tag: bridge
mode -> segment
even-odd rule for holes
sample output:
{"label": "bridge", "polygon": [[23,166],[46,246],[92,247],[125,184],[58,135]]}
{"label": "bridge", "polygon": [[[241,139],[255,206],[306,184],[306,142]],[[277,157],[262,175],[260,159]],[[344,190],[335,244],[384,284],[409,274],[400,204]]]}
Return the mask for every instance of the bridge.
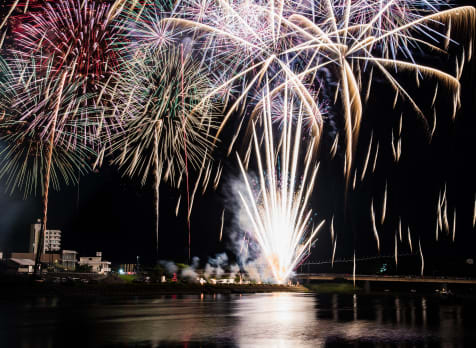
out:
{"label": "bridge", "polygon": [[295,274],[295,280],[309,280],[332,281],[341,280],[354,281],[383,282],[417,283],[431,283],[435,284],[439,283],[444,284],[472,284],[476,285],[476,279],[452,277],[416,276],[403,276],[397,275],[393,276],[389,275],[355,275],[355,279],[352,274],[328,274],[306,273]]}

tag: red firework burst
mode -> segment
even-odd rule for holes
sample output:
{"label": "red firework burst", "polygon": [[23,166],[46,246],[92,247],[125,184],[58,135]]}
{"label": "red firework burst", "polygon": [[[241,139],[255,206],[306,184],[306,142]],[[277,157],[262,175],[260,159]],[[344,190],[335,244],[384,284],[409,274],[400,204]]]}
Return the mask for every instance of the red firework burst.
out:
{"label": "red firework burst", "polygon": [[16,47],[13,51],[21,56],[30,58],[32,54],[41,53],[42,58],[54,58],[53,68],[59,72],[64,66],[74,70],[75,76],[87,78],[83,88],[83,92],[92,92],[98,89],[99,81],[106,79],[109,74],[117,65],[117,55],[113,47],[113,38],[117,28],[109,24],[109,4],[85,0],[60,0],[58,1],[47,1],[40,10],[31,12],[16,29],[14,33]]}

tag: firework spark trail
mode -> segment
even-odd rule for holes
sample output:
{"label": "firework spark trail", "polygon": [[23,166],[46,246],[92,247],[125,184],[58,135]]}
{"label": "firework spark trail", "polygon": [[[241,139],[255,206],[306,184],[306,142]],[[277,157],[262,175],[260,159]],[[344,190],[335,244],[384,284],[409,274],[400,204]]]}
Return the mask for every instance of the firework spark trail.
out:
{"label": "firework spark trail", "polygon": [[453,212],[453,216],[452,233],[452,240],[454,243],[456,231],[456,208],[454,208]]}
{"label": "firework spark trail", "polygon": [[398,266],[398,246],[397,237],[397,233],[395,233],[394,244],[394,251],[395,265]]}
{"label": "firework spark trail", "polygon": [[213,185],[213,189],[216,190],[219,184],[221,176],[223,169],[223,165],[219,164],[217,168],[217,169]]}
{"label": "firework spark trail", "polygon": [[424,258],[422,250],[420,238],[419,240],[419,251],[421,262],[421,276],[423,276],[424,270]]}
{"label": "firework spark trail", "polygon": [[473,229],[476,225],[476,193],[475,195],[474,205],[473,214],[473,224],[472,222]]}
{"label": "firework spark trail", "polygon": [[398,229],[399,237],[400,242],[402,242],[402,228],[401,217],[399,217],[398,225]]}
{"label": "firework spark trail", "polygon": [[355,289],[356,281],[356,253],[354,248],[353,263],[353,286]]}
{"label": "firework spark trail", "polygon": [[368,148],[367,154],[365,158],[364,165],[361,176],[361,180],[362,182],[365,176],[365,172],[366,173],[369,160],[372,146],[373,136],[373,131],[371,134],[369,143]]}
{"label": "firework spark trail", "polygon": [[380,251],[380,240],[378,232],[376,225],[376,222],[374,208],[373,200],[372,198],[371,205],[371,217],[372,227],[375,239],[377,244],[377,249],[379,253]]}
{"label": "firework spark trail", "polygon": [[[184,66],[185,68],[184,59],[184,49],[183,42],[180,46],[181,64],[180,74],[181,76],[181,81],[180,85],[181,91],[182,117],[183,130],[184,144],[185,168],[186,179],[187,201],[187,216],[188,238],[188,258],[189,264],[191,261],[191,239],[190,216],[191,212],[190,205],[189,179],[188,164],[188,157],[186,143],[187,145],[187,138],[185,114],[185,110],[184,79]],[[197,185],[198,185],[199,180],[198,178]],[[200,175],[201,177],[201,170]]]}
{"label": "firework spark trail", "polygon": [[336,237],[333,244],[332,255],[332,260],[331,265],[333,268],[334,262],[336,249],[337,243],[337,237]]}
{"label": "firework spark trail", "polygon": [[385,183],[385,187],[383,200],[382,207],[381,224],[383,225],[385,220],[387,207],[387,180]]}
{"label": "firework spark trail", "polygon": [[51,172],[51,167],[53,155],[53,151],[55,139],[56,129],[56,125],[58,117],[58,114],[60,107],[62,101],[64,84],[68,73],[63,73],[60,83],[57,99],[56,105],[54,110],[53,119],[52,117],[53,123],[51,129],[51,134],[49,140],[49,145],[47,157],[47,162],[45,170],[44,185],[43,215],[42,224],[40,232],[38,239],[37,248],[37,252],[35,256],[35,272],[37,275],[41,274],[41,256],[43,252],[44,239],[46,234],[47,220],[48,205],[49,191]]}
{"label": "firework spark trail", "polygon": [[204,195],[207,189],[209,182],[210,176],[211,178],[211,173],[212,169],[211,162],[209,162],[205,171],[205,175],[202,184],[202,195]]}
{"label": "firework spark trail", "polygon": [[[289,115],[285,115],[281,137],[276,150],[274,146],[271,113],[271,102],[269,94],[264,96],[265,104],[263,119],[264,127],[264,159],[260,154],[260,147],[255,126],[253,126],[253,140],[259,178],[258,182],[260,187],[258,197],[254,194],[243,164],[237,153],[238,161],[246,187],[246,193],[238,192],[242,203],[252,226],[252,236],[260,247],[276,282],[281,283],[285,282],[300,262],[306,255],[324,221],[311,231],[307,231],[312,211],[306,209],[315,183],[318,167],[311,164],[311,150],[314,144],[310,144],[305,157],[303,174],[300,185],[296,187],[298,175],[302,124],[302,113],[299,116],[294,130]],[[280,168],[275,167],[279,156]],[[284,108],[284,112],[290,109]]]}
{"label": "firework spark trail", "polygon": [[330,229],[331,235],[331,241],[333,245],[335,237],[334,224],[334,216],[332,216],[331,221],[331,225]]}
{"label": "firework spark trail", "polygon": [[181,198],[182,196],[180,195],[177,201],[175,212],[175,215],[178,216],[179,208],[180,208]]}
{"label": "firework spark trail", "polygon": [[333,143],[330,150],[331,159],[333,159],[335,156],[337,152],[339,139],[339,133],[336,133],[336,135],[334,139]]}
{"label": "firework spark trail", "polygon": [[372,168],[372,173],[374,173],[376,168],[377,161],[379,152],[379,142],[377,142],[375,155]]}
{"label": "firework spark trail", "polygon": [[220,243],[222,241],[223,233],[224,221],[224,217],[225,209],[223,209],[221,216],[221,225],[220,230],[219,239]]}
{"label": "firework spark trail", "polygon": [[159,142],[160,132],[162,128],[162,121],[159,121],[155,130],[154,131],[154,150],[153,161],[154,167],[153,171],[154,177],[154,184],[153,182],[154,190],[155,220],[156,242],[156,256],[158,260],[159,254],[159,215],[160,189],[161,175],[163,167],[159,161],[158,147]]}
{"label": "firework spark trail", "polygon": [[[201,180],[204,169],[205,162],[207,158],[208,157],[204,156],[202,164],[200,168],[199,172],[194,188],[190,197],[190,207],[192,207],[194,202],[194,198]],[[190,219],[191,213],[191,209],[189,209],[187,213],[188,214],[187,217],[189,221]],[[190,234],[189,232],[189,236],[190,238]]]}

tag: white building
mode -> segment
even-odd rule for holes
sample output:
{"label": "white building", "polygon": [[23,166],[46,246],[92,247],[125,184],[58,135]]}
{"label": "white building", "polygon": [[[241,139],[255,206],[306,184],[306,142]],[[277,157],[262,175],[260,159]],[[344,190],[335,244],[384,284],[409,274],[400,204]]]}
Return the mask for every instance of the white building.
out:
{"label": "white building", "polygon": [[73,250],[62,250],[62,256],[61,261],[63,266],[67,269],[73,271],[75,270],[77,262],[77,258],[78,252],[77,252]]}
{"label": "white building", "polygon": [[[46,251],[57,251],[61,250],[61,230],[46,230],[45,233],[43,247],[43,254]],[[31,225],[30,232],[30,241],[29,252],[36,254],[37,252],[37,246],[41,229],[41,221],[39,218],[36,223]]]}
{"label": "white building", "polygon": [[97,252],[95,257],[80,257],[79,264],[80,265],[87,265],[91,267],[91,271],[94,272],[98,273],[103,274],[107,273],[111,271],[111,267],[110,269],[111,262],[103,260],[102,259],[102,252]]}
{"label": "white building", "polygon": [[10,258],[9,261],[9,268],[15,269],[18,273],[33,273],[34,269],[35,262],[33,260],[27,259]]}

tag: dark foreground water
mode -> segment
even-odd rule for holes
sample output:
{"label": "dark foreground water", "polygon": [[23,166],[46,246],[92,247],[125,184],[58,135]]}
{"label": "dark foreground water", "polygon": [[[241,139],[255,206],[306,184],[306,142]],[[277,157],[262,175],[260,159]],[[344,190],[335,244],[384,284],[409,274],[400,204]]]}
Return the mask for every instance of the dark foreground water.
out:
{"label": "dark foreground water", "polygon": [[404,347],[476,347],[476,308],[475,304],[443,300],[433,297],[411,296],[325,295],[286,293],[234,295],[206,295],[168,296],[152,298],[69,300],[50,298],[41,298],[0,302],[0,347],[20,347],[24,348],[43,347],[193,347]]}

